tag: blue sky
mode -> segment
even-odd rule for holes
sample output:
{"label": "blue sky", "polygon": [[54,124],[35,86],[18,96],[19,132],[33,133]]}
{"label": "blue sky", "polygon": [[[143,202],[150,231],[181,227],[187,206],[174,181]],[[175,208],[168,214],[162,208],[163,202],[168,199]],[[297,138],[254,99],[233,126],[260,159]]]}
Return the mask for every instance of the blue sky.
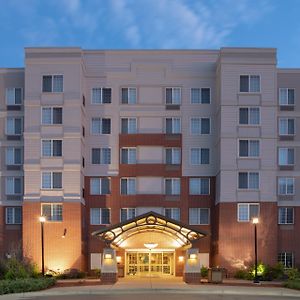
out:
{"label": "blue sky", "polygon": [[0,67],[22,67],[24,58],[23,47],[36,46],[79,46],[85,49],[196,49],[216,49],[221,47],[232,46],[274,47],[278,48],[278,67],[300,67],[300,0],[46,0],[0,0]]}

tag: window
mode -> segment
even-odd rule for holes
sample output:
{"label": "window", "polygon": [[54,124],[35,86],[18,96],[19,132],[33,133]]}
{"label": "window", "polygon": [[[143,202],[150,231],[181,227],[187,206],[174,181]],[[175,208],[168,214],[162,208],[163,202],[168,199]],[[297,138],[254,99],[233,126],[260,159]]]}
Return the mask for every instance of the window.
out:
{"label": "window", "polygon": [[42,91],[45,92],[54,93],[58,93],[63,92],[63,75],[45,75],[43,76],[43,80]]}
{"label": "window", "polygon": [[21,105],[22,103],[22,88],[7,88],[6,91],[6,104],[9,105]]}
{"label": "window", "polygon": [[239,172],[238,175],[238,188],[241,189],[259,189],[259,173],[257,172]]}
{"label": "window", "polygon": [[42,110],[42,124],[45,125],[57,125],[62,124],[62,107],[43,107]]}
{"label": "window", "polygon": [[92,148],[92,164],[111,164],[111,149],[109,148]]}
{"label": "window", "polygon": [[42,172],[42,189],[61,189],[62,187],[62,172]]}
{"label": "window", "polygon": [[110,224],[110,209],[108,208],[91,208],[90,211],[90,224],[93,225],[106,225]]}
{"label": "window", "polygon": [[180,221],[180,208],[165,208],[164,210],[164,214],[167,218],[177,220],[175,221]]}
{"label": "window", "polygon": [[121,178],[121,195],[132,195],[136,194],[136,178]]}
{"label": "window", "polygon": [[279,105],[281,106],[294,105],[295,103],[295,89],[291,88],[279,88]]}
{"label": "window", "polygon": [[121,151],[121,163],[124,164],[136,164],[136,148],[122,148]]}
{"label": "window", "polygon": [[189,208],[189,224],[192,225],[209,225],[210,222],[209,221],[210,216],[209,208]]}
{"label": "window", "polygon": [[239,157],[259,157],[260,153],[260,145],[259,140],[239,140]]}
{"label": "window", "polygon": [[180,134],[181,132],[181,119],[176,117],[172,118],[166,118],[166,133],[169,134]]}
{"label": "window", "polygon": [[112,93],[111,88],[92,88],[92,104],[106,104],[111,103],[111,97]]}
{"label": "window", "polygon": [[191,88],[191,103],[194,104],[209,104],[210,102],[211,95],[210,90],[210,88]]}
{"label": "window", "polygon": [[7,117],[6,122],[6,134],[9,135],[21,135],[22,133],[22,118],[14,117]]}
{"label": "window", "polygon": [[289,166],[294,165],[294,149],[292,148],[279,148],[278,151],[278,160],[279,166]]}
{"label": "window", "polygon": [[248,222],[252,221],[252,219],[259,216],[260,207],[259,204],[249,203],[239,203],[238,206],[238,222]]}
{"label": "window", "polygon": [[168,195],[180,195],[180,178],[167,178],[169,179],[165,179],[165,194]]}
{"label": "window", "polygon": [[108,178],[91,178],[90,181],[90,194],[93,195],[103,195],[110,194],[110,179]]}
{"label": "window", "polygon": [[111,132],[111,119],[109,118],[92,118],[91,125],[91,131],[93,135],[106,134],[110,134]]}
{"label": "window", "polygon": [[166,104],[180,105],[181,101],[181,88],[175,87],[173,88],[166,88]]}
{"label": "window", "polygon": [[22,224],[22,208],[20,207],[6,207],[6,224]]}
{"label": "window", "polygon": [[63,219],[63,205],[61,204],[52,203],[50,204],[42,204],[42,215],[45,216],[47,221],[62,221]]}
{"label": "window", "polygon": [[294,224],[294,208],[292,207],[279,207],[278,212],[278,224]]}
{"label": "window", "polygon": [[11,177],[6,177],[6,195],[21,195],[22,193],[22,179],[23,178],[19,177],[9,176]]}
{"label": "window", "polygon": [[210,153],[209,149],[205,148],[191,148],[190,151],[190,161],[191,165],[196,165],[209,164],[210,154]]}
{"label": "window", "polygon": [[293,195],[294,193],[295,183],[295,179],[290,177],[279,177],[278,180],[278,194],[281,195]]}
{"label": "window", "polygon": [[121,103],[124,104],[136,104],[137,102],[137,92],[136,88],[132,88],[133,87],[129,88],[122,88],[121,91]]}
{"label": "window", "polygon": [[199,135],[206,134],[210,134],[210,118],[191,118],[190,125],[190,131],[192,135]]}
{"label": "window", "polygon": [[294,135],[295,133],[295,119],[285,118],[279,118],[279,134],[280,136],[285,135]]}
{"label": "window", "polygon": [[61,157],[62,155],[62,140],[42,140],[42,156],[45,157]]}
{"label": "window", "polygon": [[282,252],[278,254],[278,262],[282,264],[285,268],[293,268],[294,266],[294,254],[291,252]]}
{"label": "window", "polygon": [[137,119],[135,118],[122,118],[121,121],[121,133],[124,134],[133,134],[137,133]]}
{"label": "window", "polygon": [[250,107],[252,108],[242,107],[244,108],[239,108],[239,124],[242,125],[259,125],[260,123],[260,109],[257,107]]}
{"label": "window", "polygon": [[13,147],[10,147],[6,148],[6,165],[21,165],[22,163],[22,149],[20,148]]}
{"label": "window", "polygon": [[241,75],[240,78],[240,92],[260,92],[260,76],[258,75]]}
{"label": "window", "polygon": [[166,148],[165,151],[165,158],[166,164],[173,164],[177,165],[181,164],[181,149],[179,148]]}
{"label": "window", "polygon": [[120,221],[123,222],[131,219],[135,217],[136,215],[136,209],[134,208],[121,208],[120,213]]}
{"label": "window", "polygon": [[189,194],[192,195],[209,195],[210,193],[210,179],[208,178],[190,178],[189,181]]}

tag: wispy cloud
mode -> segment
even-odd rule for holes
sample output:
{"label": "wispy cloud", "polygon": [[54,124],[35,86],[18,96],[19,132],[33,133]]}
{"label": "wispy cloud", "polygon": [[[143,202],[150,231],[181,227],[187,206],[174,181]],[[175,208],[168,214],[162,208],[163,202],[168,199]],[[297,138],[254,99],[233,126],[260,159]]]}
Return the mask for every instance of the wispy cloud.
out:
{"label": "wispy cloud", "polygon": [[218,47],[227,43],[231,36],[241,26],[251,26],[258,23],[272,8],[272,0],[200,0],[196,1],[186,0],[60,0],[43,1],[33,0],[22,1],[17,0],[11,0],[10,7],[16,7],[18,16],[22,19],[22,26],[18,30],[24,40],[25,45],[67,45],[71,44],[84,47],[101,48],[209,48]]}

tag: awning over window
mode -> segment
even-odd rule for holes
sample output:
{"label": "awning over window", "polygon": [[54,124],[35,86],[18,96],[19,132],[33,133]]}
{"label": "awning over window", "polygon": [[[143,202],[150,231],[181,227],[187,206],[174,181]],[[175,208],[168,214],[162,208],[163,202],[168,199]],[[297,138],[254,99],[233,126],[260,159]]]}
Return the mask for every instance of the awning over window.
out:
{"label": "awning over window", "polygon": [[163,233],[171,237],[178,244],[177,248],[182,247],[190,247],[193,241],[195,241],[208,235],[182,223],[159,214],[151,211],[145,214],[136,217],[127,221],[93,232],[92,235],[98,237],[105,242],[115,248],[123,247],[124,241],[128,239],[134,235],[141,233],[154,232]]}

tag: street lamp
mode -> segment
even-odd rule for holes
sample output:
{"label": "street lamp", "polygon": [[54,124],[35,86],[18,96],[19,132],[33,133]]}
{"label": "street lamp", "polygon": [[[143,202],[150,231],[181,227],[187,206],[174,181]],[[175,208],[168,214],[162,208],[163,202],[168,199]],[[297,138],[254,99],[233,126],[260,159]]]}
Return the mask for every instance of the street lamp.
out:
{"label": "street lamp", "polygon": [[46,275],[45,274],[44,261],[44,224],[46,221],[46,220],[45,216],[41,216],[40,215],[39,220],[41,224],[41,239],[42,255],[42,276]]}
{"label": "street lamp", "polygon": [[256,283],[259,283],[259,280],[257,274],[258,261],[257,260],[257,224],[259,223],[259,219],[256,217],[255,216],[252,220],[252,224],[254,224],[254,231],[255,247],[255,270],[254,281],[252,282]]}

